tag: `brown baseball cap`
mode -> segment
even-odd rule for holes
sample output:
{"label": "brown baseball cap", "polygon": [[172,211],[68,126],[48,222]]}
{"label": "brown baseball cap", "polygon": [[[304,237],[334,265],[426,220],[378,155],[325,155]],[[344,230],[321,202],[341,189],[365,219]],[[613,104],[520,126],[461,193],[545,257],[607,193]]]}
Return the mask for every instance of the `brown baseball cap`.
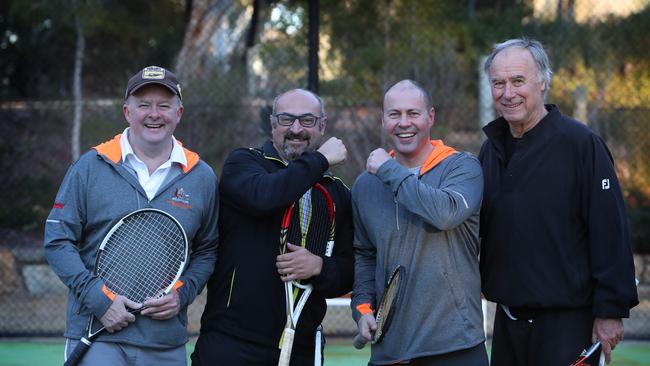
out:
{"label": "brown baseball cap", "polygon": [[126,99],[144,85],[154,84],[158,84],[166,87],[175,94],[182,100],[181,89],[180,85],[175,74],[161,67],[155,66],[148,66],[138,72],[129,79],[124,98]]}

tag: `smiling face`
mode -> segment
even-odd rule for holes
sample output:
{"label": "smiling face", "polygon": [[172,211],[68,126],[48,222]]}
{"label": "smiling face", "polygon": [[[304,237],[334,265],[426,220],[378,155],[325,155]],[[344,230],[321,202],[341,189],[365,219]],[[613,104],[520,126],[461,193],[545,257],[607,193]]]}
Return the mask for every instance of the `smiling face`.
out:
{"label": "smiling face", "polygon": [[129,134],[129,141],[134,149],[145,150],[150,150],[168,146],[174,131],[180,121],[184,110],[177,96],[165,87],[159,85],[154,84],[141,87],[137,92],[129,96],[123,107],[123,111],[125,118],[130,125]]}
{"label": "smiling face", "polygon": [[534,60],[529,51],[522,48],[515,47],[505,49],[496,55],[490,67],[489,76],[494,107],[508,122],[513,130],[526,131],[535,126],[545,115],[544,97],[545,83],[540,76]]}
{"label": "smiling face", "polygon": [[382,119],[382,127],[390,138],[393,145],[397,161],[404,166],[411,167],[422,165],[433,148],[430,142],[430,130],[434,123],[435,111],[428,106],[422,91],[408,82],[400,82],[394,86],[385,94]]}
{"label": "smiling face", "polygon": [[[292,90],[280,96],[275,103],[275,114],[270,117],[273,144],[280,156],[285,161],[289,161],[298,158],[303,152],[316,150],[320,145],[325,129],[327,120],[325,116],[321,117],[322,109],[319,101],[315,96],[308,92],[303,90]],[[303,116],[308,114],[319,117],[314,126],[310,127],[304,127],[297,118],[289,125],[285,126],[278,123],[278,118],[286,118],[290,115],[298,117]]]}

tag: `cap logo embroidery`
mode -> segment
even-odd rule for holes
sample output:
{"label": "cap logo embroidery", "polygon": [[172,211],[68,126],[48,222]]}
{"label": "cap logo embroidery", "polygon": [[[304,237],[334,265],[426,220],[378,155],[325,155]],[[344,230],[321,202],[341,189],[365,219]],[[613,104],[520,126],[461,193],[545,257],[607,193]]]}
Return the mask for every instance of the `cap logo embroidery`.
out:
{"label": "cap logo embroidery", "polygon": [[148,67],[143,70],[142,78],[145,79],[155,79],[159,80],[164,79],[165,75],[165,71],[163,68],[157,67]]}

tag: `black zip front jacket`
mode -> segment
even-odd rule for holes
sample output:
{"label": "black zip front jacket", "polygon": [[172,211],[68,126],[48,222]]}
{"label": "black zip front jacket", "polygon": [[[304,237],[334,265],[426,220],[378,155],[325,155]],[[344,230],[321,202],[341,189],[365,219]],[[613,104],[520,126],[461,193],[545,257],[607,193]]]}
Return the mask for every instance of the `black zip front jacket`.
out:
{"label": "black zip front jacket", "polygon": [[241,148],[233,151],[225,162],[219,188],[221,207],[219,221],[220,240],[215,270],[208,283],[207,303],[201,321],[201,334],[216,330],[249,342],[278,347],[286,321],[284,286],[277,271],[276,258],[279,254],[279,244],[281,220],[284,209],[297,200],[313,185],[319,182],[328,190],[335,204],[336,212],[336,230],[335,243],[332,256],[323,258],[323,267],[320,274],[310,280],[314,290],[300,316],[296,331],[293,351],[299,353],[313,353],[315,331],[327,312],[325,299],[347,294],[352,289],[354,259],[352,250],[353,230],[349,189],[338,179],[327,173],[329,165],[325,157],[318,152],[306,152],[286,165],[280,158],[271,141],[267,141],[261,149]]}
{"label": "black zip front jacket", "polygon": [[515,151],[506,166],[504,145],[509,126],[505,119],[500,118],[490,123],[483,129],[488,138],[482,147],[479,158],[483,167],[485,183],[480,226],[481,245],[480,264],[483,292],[487,299],[508,306],[535,309],[591,307],[593,316],[603,318],[620,318],[629,316],[629,309],[638,304],[633,261],[623,200],[612,157],[603,140],[583,124],[562,115],[555,105],[547,105],[548,114],[519,140]]}

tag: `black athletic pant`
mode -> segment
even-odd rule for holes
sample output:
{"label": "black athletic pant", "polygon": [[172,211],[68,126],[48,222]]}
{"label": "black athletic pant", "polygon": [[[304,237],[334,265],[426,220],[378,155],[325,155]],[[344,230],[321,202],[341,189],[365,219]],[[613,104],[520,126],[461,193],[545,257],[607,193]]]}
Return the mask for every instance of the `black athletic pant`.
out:
{"label": "black athletic pant", "polygon": [[[592,343],[591,339],[594,320],[590,308],[568,309],[562,309],[535,311],[523,309],[511,309],[511,314],[518,320],[512,320],[498,304],[495,317],[491,356],[491,366],[530,366],[569,365],[577,359],[582,350],[590,347]],[[598,350],[586,362],[592,365],[597,365],[600,354]]]}
{"label": "black athletic pant", "polygon": [[[202,333],[198,339],[194,351],[191,356],[192,366],[232,366],[236,365],[257,366],[276,366],[279,359],[280,351],[278,347],[273,347],[265,345],[254,343],[219,332],[211,332],[207,333]],[[311,350],[300,350],[294,346],[291,359],[290,366],[314,366],[314,351],[312,345]]]}

